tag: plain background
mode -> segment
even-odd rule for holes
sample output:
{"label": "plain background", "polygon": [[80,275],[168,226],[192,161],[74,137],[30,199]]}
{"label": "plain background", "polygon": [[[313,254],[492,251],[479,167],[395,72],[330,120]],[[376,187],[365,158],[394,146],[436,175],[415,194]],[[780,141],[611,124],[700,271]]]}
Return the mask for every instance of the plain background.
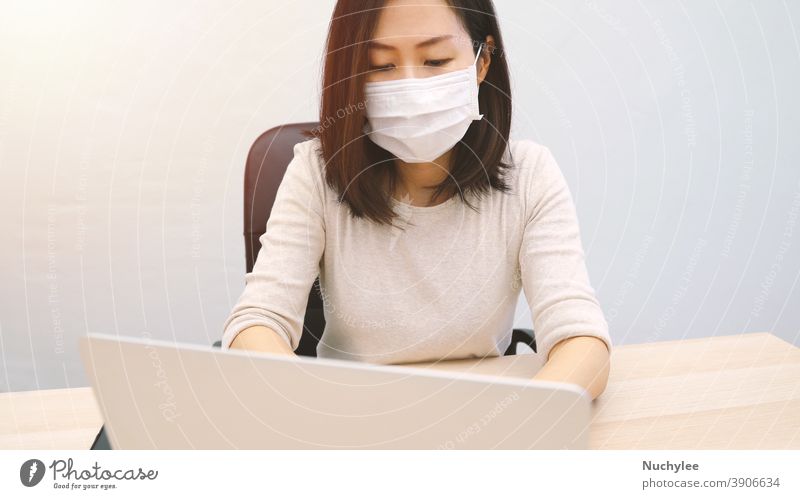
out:
{"label": "plain background", "polygon": [[[278,124],[316,119],[321,54],[333,1],[53,1],[0,1],[0,288],[0,391],[87,385],[75,340],[90,331],[209,344],[221,337],[223,323],[244,285],[244,254],[241,228],[243,163],[250,144],[263,131]],[[499,1],[497,7],[512,73],[515,109],[513,137],[533,139],[551,148],[569,182],[577,206],[588,268],[617,345],[769,330],[797,345],[800,332],[800,139],[800,42],[800,6],[797,2],[695,1]],[[530,312],[521,300],[516,324],[531,326]]]}

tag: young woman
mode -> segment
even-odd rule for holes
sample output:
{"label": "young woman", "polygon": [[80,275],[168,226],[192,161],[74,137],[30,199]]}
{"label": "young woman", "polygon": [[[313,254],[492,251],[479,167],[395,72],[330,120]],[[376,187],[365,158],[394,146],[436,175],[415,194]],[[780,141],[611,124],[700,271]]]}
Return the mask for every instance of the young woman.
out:
{"label": "young woman", "polygon": [[297,144],[277,195],[253,271],[246,276],[246,287],[224,326],[223,347],[292,354],[299,342],[308,294],[318,274],[325,307],[326,328],[317,349],[318,356],[387,364],[502,355],[510,342],[517,299],[522,288],[532,313],[538,352],[546,362],[534,378],[580,384],[594,399],[606,388],[611,343],[606,320],[588,278],[575,209],[567,183],[548,148],[529,140],[509,141],[511,106],[509,75],[501,36],[491,0],[339,0],[330,23],[324,67],[319,127],[310,139]]}

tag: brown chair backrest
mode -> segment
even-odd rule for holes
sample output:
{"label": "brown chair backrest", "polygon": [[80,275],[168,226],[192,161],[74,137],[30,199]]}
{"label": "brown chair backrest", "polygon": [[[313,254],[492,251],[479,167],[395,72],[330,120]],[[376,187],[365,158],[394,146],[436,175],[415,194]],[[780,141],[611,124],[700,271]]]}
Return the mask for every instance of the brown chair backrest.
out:
{"label": "brown chair backrest", "polygon": [[[308,122],[282,125],[271,129],[260,135],[252,145],[247,158],[244,179],[244,232],[247,273],[251,272],[256,258],[261,247],[260,238],[265,231],[279,185],[293,156],[294,145],[309,139],[302,133],[318,126],[317,122]],[[301,340],[295,354],[316,357],[316,347],[324,329],[323,301],[319,293],[318,278],[309,291],[309,298]]]}

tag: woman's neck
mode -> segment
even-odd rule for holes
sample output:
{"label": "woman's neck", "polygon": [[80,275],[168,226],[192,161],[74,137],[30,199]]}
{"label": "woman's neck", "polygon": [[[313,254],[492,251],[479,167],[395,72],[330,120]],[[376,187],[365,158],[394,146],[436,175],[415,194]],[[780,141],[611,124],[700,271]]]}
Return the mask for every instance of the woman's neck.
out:
{"label": "woman's neck", "polygon": [[419,163],[406,163],[399,159],[395,159],[398,180],[393,197],[399,200],[405,200],[414,206],[428,206],[438,204],[431,198],[436,186],[447,178],[449,174],[449,168],[452,149],[431,162]]}

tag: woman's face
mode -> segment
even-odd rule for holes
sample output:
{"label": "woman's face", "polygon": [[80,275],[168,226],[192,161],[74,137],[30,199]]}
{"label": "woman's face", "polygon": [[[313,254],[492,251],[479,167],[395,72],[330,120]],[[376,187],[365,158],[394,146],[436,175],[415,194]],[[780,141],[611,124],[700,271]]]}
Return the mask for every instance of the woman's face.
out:
{"label": "woman's face", "polygon": [[[368,45],[370,66],[367,81],[372,82],[411,78],[424,78],[465,68],[471,65],[475,58],[475,44],[461,24],[453,9],[442,0],[438,2],[431,0],[389,0],[381,12],[373,38]],[[477,62],[478,76],[476,84],[480,84],[488,70],[489,62],[488,50]],[[491,37],[487,37],[487,42],[492,42]]]}

